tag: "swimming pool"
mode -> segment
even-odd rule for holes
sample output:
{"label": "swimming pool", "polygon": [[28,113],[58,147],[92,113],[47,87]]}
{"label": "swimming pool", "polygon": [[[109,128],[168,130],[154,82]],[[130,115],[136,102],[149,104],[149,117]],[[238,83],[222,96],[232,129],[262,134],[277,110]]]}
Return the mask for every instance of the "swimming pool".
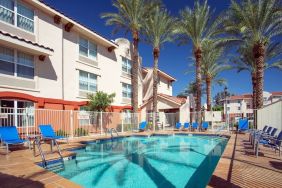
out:
{"label": "swimming pool", "polygon": [[75,150],[77,154],[75,159],[64,161],[64,168],[60,169],[53,169],[53,171],[66,178],[86,188],[95,187],[107,188],[110,187],[163,187],[167,188],[174,187],[205,187],[208,183],[210,178],[225,147],[227,142],[226,138],[211,136],[202,136],[176,135],[174,136],[161,136],[141,137],[128,137],[111,140],[103,140],[96,142],[88,142],[86,148]]}

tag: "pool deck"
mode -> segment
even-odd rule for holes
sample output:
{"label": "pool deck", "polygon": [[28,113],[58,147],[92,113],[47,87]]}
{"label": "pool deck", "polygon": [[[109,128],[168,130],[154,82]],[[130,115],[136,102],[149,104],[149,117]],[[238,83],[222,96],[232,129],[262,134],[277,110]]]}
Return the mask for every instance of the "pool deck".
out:
{"label": "pool deck", "polygon": [[[242,134],[231,134],[230,138],[223,154],[214,172],[208,187],[281,187],[282,183],[282,157],[269,148],[261,147],[258,159],[253,155],[253,151],[248,140],[248,135]],[[52,172],[46,170],[34,164],[41,161],[40,156],[33,157],[33,151],[26,149],[17,149],[6,155],[5,149],[0,149],[0,187],[33,187],[37,188],[44,187],[51,188],[80,187],[80,186]],[[74,153],[65,149],[67,149],[82,147],[85,146],[79,142],[97,140],[104,138],[109,138],[109,136],[96,136],[91,138],[81,138],[73,140],[68,144],[65,143],[60,145],[63,152],[63,156],[66,157],[74,155]],[[46,159],[56,159],[59,155],[55,153],[53,154],[48,154]],[[159,132],[156,134],[168,134],[179,133],[179,131],[164,132]],[[136,133],[136,135],[151,135],[153,132],[144,132],[142,133]],[[50,150],[48,145],[43,145],[43,150],[46,152]],[[124,134],[121,136],[128,136],[132,134]]]}

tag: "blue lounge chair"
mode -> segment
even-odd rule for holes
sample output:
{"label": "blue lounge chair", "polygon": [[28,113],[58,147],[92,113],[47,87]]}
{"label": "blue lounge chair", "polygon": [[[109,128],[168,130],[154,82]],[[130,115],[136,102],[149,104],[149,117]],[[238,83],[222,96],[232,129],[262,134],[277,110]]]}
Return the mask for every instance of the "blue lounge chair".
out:
{"label": "blue lounge chair", "polygon": [[68,139],[65,137],[61,136],[57,136],[54,130],[50,124],[46,125],[39,125],[39,127],[42,137],[43,140],[51,140],[64,139]]}
{"label": "blue lounge chair", "polygon": [[193,122],[192,124],[192,128],[195,130],[196,129],[198,129],[198,123],[197,122]]}
{"label": "blue lounge chair", "polygon": [[281,155],[281,151],[282,137],[282,132],[281,130],[277,137],[268,137],[267,139],[262,137],[263,136],[258,137],[258,139],[256,143],[257,144],[256,147],[256,156],[258,156],[259,145],[270,146],[270,147],[275,149],[275,154],[277,149],[279,152],[279,156]]}
{"label": "blue lounge chair", "polygon": [[269,135],[273,127],[269,126],[267,130],[265,130],[267,131],[263,133]]}
{"label": "blue lounge chair", "polygon": [[207,130],[209,126],[208,122],[202,122],[202,129]]}
{"label": "blue lounge chair", "polygon": [[243,131],[247,131],[249,129],[248,120],[249,119],[239,119],[239,122],[238,129],[240,132]]}
{"label": "blue lounge chair", "polygon": [[262,130],[264,132],[267,130],[268,126],[267,125],[265,126],[264,127]]}
{"label": "blue lounge chair", "polygon": [[147,128],[147,123],[148,122],[144,121],[140,123],[139,126],[138,130],[134,130],[135,132],[138,131],[136,132],[141,132],[145,131],[146,126]]}
{"label": "blue lounge chair", "polygon": [[184,130],[188,130],[190,127],[190,123],[186,122],[185,124],[184,122],[184,128],[183,126]]}
{"label": "blue lounge chair", "polygon": [[[15,126],[8,126],[6,127],[0,127],[0,134],[1,142],[4,144],[6,144],[6,148],[7,154],[9,151],[9,145],[16,145],[23,144],[30,141],[26,140],[20,139],[17,129]],[[30,143],[29,143],[29,147],[30,147]]]}
{"label": "blue lounge chair", "polygon": [[175,128],[176,126],[176,130],[180,130],[182,126],[180,122],[177,122]]}

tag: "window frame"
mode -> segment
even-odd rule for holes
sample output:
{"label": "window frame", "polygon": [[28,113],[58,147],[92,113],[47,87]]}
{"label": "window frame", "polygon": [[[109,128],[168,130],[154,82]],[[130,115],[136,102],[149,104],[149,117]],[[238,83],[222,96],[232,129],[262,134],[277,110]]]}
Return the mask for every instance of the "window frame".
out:
{"label": "window frame", "polygon": [[[84,37],[80,36],[79,35],[79,39],[78,46],[79,56],[82,56],[90,59],[96,61],[98,60],[98,46],[95,42],[91,41]],[[93,56],[90,56],[90,51],[94,51],[92,50],[90,50],[90,44],[95,45],[96,49],[96,55],[95,59]],[[87,49],[87,55],[81,54],[80,51],[80,46]],[[81,38],[82,39],[87,41],[87,47],[83,45],[81,45],[80,40],[81,42]]]}
{"label": "window frame", "polygon": [[[27,5],[23,2],[16,0],[10,0],[12,1],[14,5],[13,6],[13,10],[11,10],[1,5],[0,4],[0,8],[2,8],[7,11],[11,12],[13,15],[13,23],[7,22],[3,20],[0,19],[0,22],[2,22],[6,24],[9,24],[17,28],[26,32],[28,32],[34,34],[35,32],[35,13],[34,9]],[[33,23],[33,27],[32,31],[28,30],[18,26],[18,16],[22,17],[32,22]],[[33,19],[31,19],[19,13],[18,12],[18,4],[19,4],[24,7],[31,10],[33,13]]]}
{"label": "window frame", "polygon": [[[122,82],[122,94],[122,98],[128,99],[132,99],[132,85],[125,83]],[[130,86],[130,92],[131,90],[130,95],[128,91],[128,90]],[[126,92],[126,97],[123,95],[125,92]],[[125,87],[123,86],[126,86],[126,91],[124,89]]]}
{"label": "window frame", "polygon": [[[14,70],[13,75],[8,74],[0,73],[0,75],[10,76],[22,79],[34,80],[35,78],[35,56],[19,50],[10,48],[9,47],[1,46],[0,46],[1,48],[5,48],[13,51],[13,58],[14,62],[9,61],[5,60],[2,59],[0,55],[0,61],[2,61],[8,63],[12,63],[14,68]],[[22,63],[18,63],[18,54],[20,53],[25,54],[31,56],[32,56],[33,60],[32,59],[33,66],[21,64]],[[31,77],[27,77],[19,76],[18,73],[18,66],[22,66],[30,68],[34,69],[33,70],[33,76]]]}
{"label": "window frame", "polygon": [[[133,74],[132,73],[132,61],[131,60],[127,58],[122,56],[122,73],[129,75]],[[126,69],[126,71],[124,71],[124,66]],[[125,67],[124,65],[125,62]],[[129,67],[130,64],[130,69]]]}
{"label": "window frame", "polygon": [[[96,75],[96,74],[81,70],[77,71],[79,72],[79,80],[78,78],[79,82],[78,83],[79,91],[81,91],[89,93],[96,93],[98,90],[98,75]],[[82,72],[87,73],[87,88],[88,88],[87,90],[83,89],[80,88],[80,81],[86,82],[80,79],[80,73]],[[96,86],[95,84],[96,88],[96,91],[91,91],[90,88],[90,82],[91,84],[90,79],[90,75],[94,75],[96,78],[96,84],[95,82]]]}

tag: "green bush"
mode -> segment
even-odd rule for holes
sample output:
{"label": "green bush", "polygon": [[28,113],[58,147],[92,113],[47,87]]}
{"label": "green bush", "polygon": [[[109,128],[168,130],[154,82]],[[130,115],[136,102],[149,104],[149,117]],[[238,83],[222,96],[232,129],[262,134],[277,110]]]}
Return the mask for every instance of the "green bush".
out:
{"label": "green bush", "polygon": [[58,136],[62,136],[67,137],[68,135],[69,134],[65,131],[60,129],[57,131],[56,132],[57,137]]}
{"label": "green bush", "polygon": [[74,133],[75,136],[87,136],[88,135],[88,131],[82,128],[77,128]]}

